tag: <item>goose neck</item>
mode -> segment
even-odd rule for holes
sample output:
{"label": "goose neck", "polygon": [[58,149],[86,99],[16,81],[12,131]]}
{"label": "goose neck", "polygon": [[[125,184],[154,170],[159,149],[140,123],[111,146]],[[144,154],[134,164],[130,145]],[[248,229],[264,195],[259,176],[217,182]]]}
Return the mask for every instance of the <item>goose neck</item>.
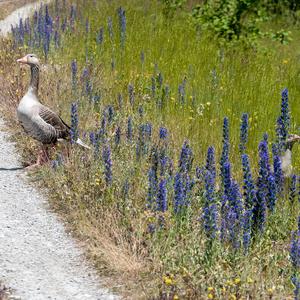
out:
{"label": "goose neck", "polygon": [[31,65],[31,73],[30,88],[36,93],[38,92],[39,84],[39,67],[36,65]]}

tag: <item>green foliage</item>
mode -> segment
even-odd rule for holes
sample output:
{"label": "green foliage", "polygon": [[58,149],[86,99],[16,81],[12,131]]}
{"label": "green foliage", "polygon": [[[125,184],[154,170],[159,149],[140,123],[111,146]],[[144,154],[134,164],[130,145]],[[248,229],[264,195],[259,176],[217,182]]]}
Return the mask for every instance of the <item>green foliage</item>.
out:
{"label": "green foliage", "polygon": [[234,41],[242,39],[246,43],[251,44],[260,37],[270,37],[274,40],[276,40],[283,44],[287,44],[291,40],[288,32],[282,29],[274,33],[269,33],[262,30],[261,25],[272,17],[280,15],[287,11],[295,11],[298,9],[298,5],[292,1],[282,1],[277,3],[272,1],[258,0],[216,0],[208,0],[201,4],[197,5],[192,9],[191,16],[195,23],[199,25],[204,29],[210,29],[219,39],[227,41]]}
{"label": "green foliage", "polygon": [[255,12],[255,6],[257,2],[256,0],[224,0],[226,1],[218,0],[208,0],[205,4],[194,7],[192,13],[192,17],[206,28],[213,30],[217,36],[225,39],[230,41],[234,39],[238,39],[244,32],[251,34],[252,33],[258,34],[258,29],[255,23],[249,21],[245,22],[244,20],[245,14],[250,14]]}
{"label": "green foliage", "polygon": [[280,30],[275,33],[270,33],[270,38],[271,36],[272,40],[279,41],[281,44],[286,45],[292,40],[290,36],[291,32],[290,31]]}
{"label": "green foliage", "polygon": [[177,10],[182,9],[184,5],[186,2],[186,0],[159,0],[162,2],[163,6],[163,14],[168,18],[172,18]]}

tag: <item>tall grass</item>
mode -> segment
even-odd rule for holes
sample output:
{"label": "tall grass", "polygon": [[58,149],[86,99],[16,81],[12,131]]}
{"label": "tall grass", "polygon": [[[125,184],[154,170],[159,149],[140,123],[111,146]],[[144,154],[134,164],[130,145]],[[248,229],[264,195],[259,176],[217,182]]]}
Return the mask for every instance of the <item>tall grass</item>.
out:
{"label": "tall grass", "polygon": [[[123,1],[78,1],[73,4],[56,1],[50,9],[51,20],[45,13],[45,6],[40,12],[43,21],[51,25],[38,28],[38,12],[36,16],[36,28],[29,34],[20,35],[20,27],[14,30],[12,42],[2,41],[1,75],[7,88],[0,93],[7,104],[5,111],[8,115],[26,89],[28,74],[13,63],[18,56],[34,50],[44,61],[40,98],[68,121],[72,110],[72,134],[78,134],[93,146],[93,151],[84,151],[72,145],[70,157],[62,157],[60,150],[53,152],[52,162],[35,174],[48,189],[54,207],[61,211],[77,235],[86,242],[87,252],[101,271],[124,284],[131,298],[167,297],[171,299],[182,298],[238,299],[248,297],[255,299],[280,299],[292,296],[293,288],[290,278],[295,272],[289,260],[290,231],[296,228],[299,206],[297,196],[289,200],[289,182],[283,193],[278,193],[274,211],[269,210],[262,231],[257,230],[251,224],[249,245],[244,247],[244,237],[247,230],[245,196],[242,200],[242,161],[239,148],[240,120],[243,113],[249,114],[249,132],[245,150],[250,160],[254,185],[266,184],[263,166],[266,162],[265,140],[259,143],[267,132],[269,147],[275,140],[275,128],[280,109],[281,90],[288,86],[290,107],[292,114],[291,131],[297,133],[299,64],[296,43],[286,46],[264,42],[263,50],[235,48],[220,48],[215,40],[206,32],[195,30],[185,15],[177,15],[172,21],[164,19],[159,3],[137,0]],[[32,159],[35,147],[24,135],[16,134],[17,139],[27,158]],[[299,169],[299,148],[294,146],[294,173]],[[229,119],[229,137],[222,135],[224,116]],[[222,202],[225,196],[235,198],[224,209]],[[222,222],[229,222],[224,232],[227,237],[222,241]],[[230,146],[229,157],[223,156],[226,143]],[[25,21],[34,29],[34,20]],[[227,196],[226,184],[229,180],[230,188]],[[221,155],[224,163],[220,169]]]}

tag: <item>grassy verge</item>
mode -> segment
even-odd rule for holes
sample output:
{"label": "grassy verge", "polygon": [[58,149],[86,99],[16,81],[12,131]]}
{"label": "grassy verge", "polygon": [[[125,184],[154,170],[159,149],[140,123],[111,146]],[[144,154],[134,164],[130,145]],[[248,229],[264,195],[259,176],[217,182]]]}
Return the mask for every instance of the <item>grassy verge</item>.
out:
{"label": "grassy verge", "polygon": [[[103,1],[67,3],[58,1],[51,9],[52,23],[43,10],[44,30],[31,23],[32,35],[15,30],[13,42],[1,41],[0,75],[5,88],[0,91],[4,101],[2,109],[10,123],[25,160],[33,160],[37,145],[20,132],[14,118],[15,107],[27,88],[28,70],[16,66],[15,59],[27,52],[36,51],[45,62],[42,70],[40,98],[68,121],[72,102],[79,115],[79,133],[87,143],[90,139],[94,151],[85,151],[73,146],[69,158],[62,158],[59,149],[53,153],[52,162],[37,172],[34,177],[48,189],[51,203],[64,217],[77,236],[84,241],[87,253],[102,274],[110,276],[122,292],[131,299],[158,297],[212,299],[280,299],[292,297],[293,287],[290,278],[295,272],[289,258],[291,231],[296,229],[299,211],[298,188],[289,187],[281,194],[276,195],[277,202],[274,211],[263,209],[262,232],[256,232],[253,224],[250,247],[244,247],[244,237],[248,230],[243,227],[246,196],[242,197],[243,173],[239,150],[240,120],[242,113],[249,113],[249,129],[246,150],[251,162],[253,177],[262,177],[261,163],[258,168],[258,144],[267,132],[270,146],[275,139],[276,120],[280,112],[280,91],[287,86],[289,90],[289,103],[292,114],[291,131],[298,132],[299,104],[299,66],[297,40],[286,46],[265,42],[263,50],[223,49],[205,32],[196,32],[185,15],[179,15],[172,21],[164,20],[159,3],[132,0],[108,2]],[[234,197],[242,205],[240,218],[233,221],[220,210],[225,194],[224,177],[217,176],[210,205],[215,204],[218,210],[216,237],[212,237],[202,223],[208,199],[208,179],[195,171],[206,165],[204,173],[208,174],[209,164],[205,163],[208,146],[214,146],[218,174],[223,149],[222,136],[223,119],[229,117],[231,175],[229,179],[232,194],[235,178],[240,186]],[[299,171],[299,146],[293,149],[295,173]],[[73,130],[77,132],[77,116],[73,113]],[[225,239],[221,238],[223,220],[226,224]],[[187,138],[189,147],[180,148]],[[126,24],[124,19],[120,4],[126,13]],[[167,128],[167,138],[163,133],[161,127]],[[270,196],[263,189],[265,200]],[[50,45],[47,38],[50,25]]]}

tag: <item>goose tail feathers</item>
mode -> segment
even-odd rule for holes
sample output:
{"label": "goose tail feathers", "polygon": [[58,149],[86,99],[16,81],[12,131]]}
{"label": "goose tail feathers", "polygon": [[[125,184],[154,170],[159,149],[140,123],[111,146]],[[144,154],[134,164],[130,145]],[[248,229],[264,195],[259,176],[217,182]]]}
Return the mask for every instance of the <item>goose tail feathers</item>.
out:
{"label": "goose tail feathers", "polygon": [[79,138],[76,140],[76,144],[77,144],[87,149],[92,149],[87,145]]}

